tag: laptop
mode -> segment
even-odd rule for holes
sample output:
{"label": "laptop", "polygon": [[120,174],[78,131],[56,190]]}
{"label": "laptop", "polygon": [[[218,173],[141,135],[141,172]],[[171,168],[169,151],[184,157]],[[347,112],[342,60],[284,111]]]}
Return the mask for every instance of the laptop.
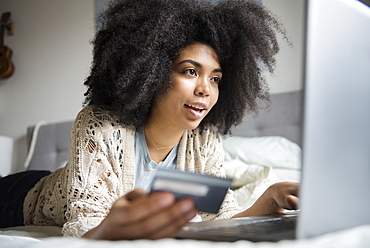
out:
{"label": "laptop", "polygon": [[178,233],[177,238],[223,241],[247,240],[254,241],[276,241],[284,239],[308,238],[365,224],[370,224],[370,163],[370,8],[361,2],[354,0],[307,0],[306,30],[303,114],[302,148],[303,152],[302,165],[302,177],[300,191],[300,211],[284,215],[266,216],[189,223]]}

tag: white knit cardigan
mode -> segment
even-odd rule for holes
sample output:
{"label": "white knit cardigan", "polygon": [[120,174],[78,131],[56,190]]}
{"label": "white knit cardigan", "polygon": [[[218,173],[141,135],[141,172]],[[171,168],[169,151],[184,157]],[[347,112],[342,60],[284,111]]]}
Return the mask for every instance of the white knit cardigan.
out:
{"label": "white knit cardigan", "polygon": [[[113,203],[126,193],[134,189],[135,166],[134,143],[135,129],[123,127],[120,123],[118,118],[106,109],[93,106],[88,106],[80,111],[76,118],[72,129],[70,143],[70,157],[66,166],[41,179],[28,193],[24,203],[24,217],[26,225],[56,225],[63,226],[63,236],[80,236],[100,223],[108,213]],[[180,141],[177,157],[177,169],[224,177],[225,173],[222,167],[224,153],[219,135],[213,127],[186,131]],[[229,190],[219,213],[215,214],[199,213],[203,220],[225,218],[229,218],[241,210],[238,206],[236,201]]]}

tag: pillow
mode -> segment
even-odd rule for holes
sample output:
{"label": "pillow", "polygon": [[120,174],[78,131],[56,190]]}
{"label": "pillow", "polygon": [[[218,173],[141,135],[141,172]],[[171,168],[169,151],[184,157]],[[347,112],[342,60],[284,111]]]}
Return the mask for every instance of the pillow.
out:
{"label": "pillow", "polygon": [[224,166],[227,179],[228,177],[233,179],[232,188],[234,196],[237,201],[239,206],[243,209],[249,208],[266,190],[269,186],[279,181],[277,177],[274,172],[274,168],[266,166],[250,164],[247,164],[239,160],[231,160],[225,162]]}
{"label": "pillow", "polygon": [[255,137],[244,137],[232,136],[223,138],[223,145],[225,153],[225,161],[235,160],[236,159],[248,164],[254,164],[274,167],[279,168],[299,170],[301,166],[301,148],[295,143],[283,137],[277,136]]}
{"label": "pillow", "polygon": [[228,161],[225,161],[224,167],[227,178],[232,178],[233,180],[231,189],[236,189],[249,184],[255,183],[262,180],[269,179],[277,183],[278,179],[276,176],[272,167],[265,166],[252,164],[247,164],[239,160],[232,160]]}

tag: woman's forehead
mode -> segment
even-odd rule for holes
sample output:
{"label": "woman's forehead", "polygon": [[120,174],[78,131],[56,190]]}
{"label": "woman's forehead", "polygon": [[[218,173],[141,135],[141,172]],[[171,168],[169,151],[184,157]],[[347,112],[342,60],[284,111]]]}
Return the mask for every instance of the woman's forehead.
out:
{"label": "woman's forehead", "polygon": [[206,44],[202,43],[195,43],[182,48],[178,56],[174,61],[175,65],[180,62],[184,60],[193,60],[197,62],[201,62],[209,64],[214,64],[219,67],[220,67],[220,65],[218,57],[214,49],[210,46]]}

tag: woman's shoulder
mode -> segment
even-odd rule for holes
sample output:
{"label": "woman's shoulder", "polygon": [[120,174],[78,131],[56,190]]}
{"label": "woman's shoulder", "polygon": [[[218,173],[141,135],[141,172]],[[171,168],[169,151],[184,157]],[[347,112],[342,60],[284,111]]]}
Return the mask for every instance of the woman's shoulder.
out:
{"label": "woman's shoulder", "polygon": [[84,120],[89,119],[87,120],[101,122],[106,122],[119,123],[119,119],[117,115],[116,115],[111,111],[109,107],[93,105],[89,105],[81,109],[76,118],[76,120],[80,120],[78,119]]}
{"label": "woman's shoulder", "polygon": [[122,131],[123,129],[132,131],[134,128],[127,127],[120,122],[120,119],[109,107],[93,105],[88,105],[80,111],[75,119],[74,125],[74,129],[77,130],[86,129],[86,132],[93,131],[93,130],[103,132],[115,131],[115,130],[119,129]]}

